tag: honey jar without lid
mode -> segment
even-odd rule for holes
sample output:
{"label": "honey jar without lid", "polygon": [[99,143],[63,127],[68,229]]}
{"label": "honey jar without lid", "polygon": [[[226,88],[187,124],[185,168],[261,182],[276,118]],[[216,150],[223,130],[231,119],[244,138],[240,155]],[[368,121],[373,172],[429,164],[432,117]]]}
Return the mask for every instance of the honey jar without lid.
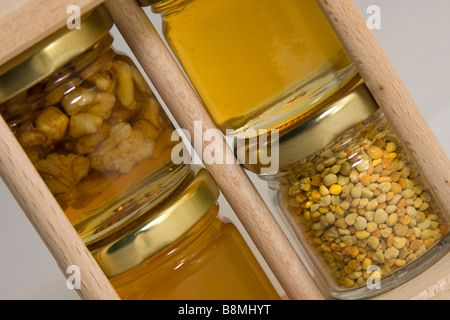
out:
{"label": "honey jar without lid", "polygon": [[314,0],[227,0],[167,0],[165,1],[139,1],[144,5],[152,5],[153,11],[160,14],[162,18],[163,35],[216,124],[229,135],[236,137],[245,137],[248,129],[280,129],[286,127],[295,119],[306,113],[311,112],[315,105],[327,98],[344,85],[356,74],[354,67],[320,9]]}

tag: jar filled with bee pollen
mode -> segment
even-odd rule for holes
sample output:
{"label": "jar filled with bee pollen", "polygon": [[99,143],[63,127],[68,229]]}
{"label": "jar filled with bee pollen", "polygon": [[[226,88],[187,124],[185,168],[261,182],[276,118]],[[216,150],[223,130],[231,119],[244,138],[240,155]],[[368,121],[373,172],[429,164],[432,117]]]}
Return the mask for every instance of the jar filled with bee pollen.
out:
{"label": "jar filled with bee pollen", "polygon": [[124,229],[88,247],[122,299],[140,300],[278,300],[280,297],[235,225],[219,216],[219,207],[217,203],[220,192],[211,176],[205,169],[193,166],[188,177],[175,193],[157,207],[150,210],[138,220]]}
{"label": "jar filled with bee pollen", "polygon": [[126,221],[134,219],[172,193],[188,174],[190,168],[185,165],[175,165],[171,160],[171,150],[174,144],[170,139],[174,129],[146,82],[130,58],[115,51],[112,46],[113,39],[109,33],[113,23],[106,10],[101,6],[82,16],[80,29],[70,30],[64,27],[0,68],[0,112],[46,184],[83,240],[88,242],[106,234]]}
{"label": "jar filled with bee pollen", "polygon": [[250,129],[279,129],[288,125],[295,119],[312,111],[319,102],[324,100],[348,82],[356,73],[351,61],[318,6],[314,0],[227,0],[140,0],[141,4],[151,4],[154,12],[161,15],[163,35],[213,119],[223,132],[238,137]]}
{"label": "jar filled with bee pollen", "polygon": [[361,299],[377,295],[399,286],[425,270],[450,251],[449,222],[444,212],[440,210],[431,190],[427,186],[413,160],[396,135],[365,84],[361,81],[352,88],[341,92],[315,116],[297,127],[279,140],[280,169],[276,174],[259,176],[269,183],[275,203],[284,222],[289,226],[300,246],[302,257],[314,272],[321,285],[330,296],[343,299]]}

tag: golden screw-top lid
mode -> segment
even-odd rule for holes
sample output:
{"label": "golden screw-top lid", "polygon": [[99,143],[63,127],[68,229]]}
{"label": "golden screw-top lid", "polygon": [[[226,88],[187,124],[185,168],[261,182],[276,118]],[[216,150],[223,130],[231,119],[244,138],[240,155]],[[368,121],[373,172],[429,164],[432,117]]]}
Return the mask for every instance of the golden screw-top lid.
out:
{"label": "golden screw-top lid", "polygon": [[326,108],[312,118],[281,138],[279,147],[280,153],[280,169],[302,159],[326,147],[338,137],[359,124],[371,116],[379,109],[378,105],[371,94],[365,83],[361,82],[355,87],[333,102]]}
{"label": "golden screw-top lid", "polygon": [[182,237],[196,224],[216,205],[220,192],[215,182],[207,170],[193,165],[191,171],[182,186],[164,202],[157,207],[150,210],[138,221],[129,227],[114,235],[88,246],[96,260],[106,275],[110,278],[133,268]]}
{"label": "golden screw-top lid", "polygon": [[19,93],[31,87],[71,61],[84,52],[100,40],[108,33],[112,26],[113,22],[107,11],[103,6],[100,6],[81,17],[80,29],[70,29],[65,26],[51,35],[0,67],[0,103],[4,102]]}
{"label": "golden screw-top lid", "polygon": [[[342,89],[336,94],[325,102],[322,109],[311,117],[302,122],[286,133],[280,135],[278,146],[279,152],[279,168],[282,169],[326,147],[338,137],[365,120],[375,113],[379,108],[366,85],[361,79],[355,85],[355,83]],[[260,157],[262,152],[263,154],[271,153],[272,148],[270,139],[267,139],[268,142],[264,145],[258,144],[257,148],[252,148],[247,145],[246,148],[257,152]],[[264,174],[261,164],[249,165],[244,163],[245,168],[257,174]]]}

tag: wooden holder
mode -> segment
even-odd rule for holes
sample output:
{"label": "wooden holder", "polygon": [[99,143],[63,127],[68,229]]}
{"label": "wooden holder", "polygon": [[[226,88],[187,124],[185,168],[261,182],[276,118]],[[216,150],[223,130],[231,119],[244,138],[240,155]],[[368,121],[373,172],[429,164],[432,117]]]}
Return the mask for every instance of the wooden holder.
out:
{"label": "wooden holder", "polygon": [[[37,173],[3,120],[0,127],[10,135],[2,136],[5,159],[0,159],[0,174],[22,207],[51,252],[64,274],[68,265],[73,264],[79,265],[85,275],[94,275],[91,280],[96,280],[100,283],[91,283],[87,277],[83,277],[83,286],[79,291],[80,297],[88,299],[110,299],[118,297],[79,238],[74,235],[74,230]],[[322,299],[323,297],[304,266],[244,171],[238,164],[208,167],[222,191],[239,217],[287,293],[293,299]],[[126,1],[111,1],[107,5],[121,31],[146,70],[157,89],[181,125],[193,134],[201,134],[207,129],[215,127],[201,103],[143,11],[134,0]],[[0,48],[0,64],[7,61],[64,25],[68,17],[67,10],[68,5],[78,5],[84,13],[102,2],[98,0],[62,0],[51,2],[44,0],[8,0],[0,4],[0,28],[6,32],[0,33],[0,40],[10,45]],[[202,132],[194,133],[193,120],[203,120]],[[12,161],[9,155],[13,151],[23,159],[20,163]],[[22,175],[11,175],[15,172],[27,172],[27,180]],[[25,181],[29,181],[29,188],[22,188]],[[40,20],[35,17],[46,17]]]}
{"label": "wooden holder", "polygon": [[[438,199],[445,211],[449,212],[449,167],[448,159],[404,87],[373,35],[367,28],[361,14],[352,0],[327,1],[316,0],[321,6],[375,97],[399,136],[413,156],[430,186],[436,193]],[[51,252],[65,275],[68,265],[78,265],[82,271],[82,287],[78,292],[82,299],[118,299],[117,295],[27,157],[4,120],[0,116],[0,175]],[[211,165],[207,167],[290,298],[295,299],[320,299],[324,298],[251,182],[241,167],[235,163],[231,165]],[[143,11],[134,0],[109,0],[106,4],[119,29],[179,124],[193,135],[216,128],[202,104]],[[70,5],[78,5],[84,13],[104,1],[101,0],[3,0],[0,5],[0,43],[9,44],[0,47],[0,65],[63,26],[68,16],[66,9]],[[449,298],[449,272],[450,254],[421,275],[403,286],[376,298],[400,299]],[[201,132],[196,132],[192,121],[203,121]],[[196,152],[202,152],[209,145],[205,142]],[[418,128],[414,132],[409,128]]]}

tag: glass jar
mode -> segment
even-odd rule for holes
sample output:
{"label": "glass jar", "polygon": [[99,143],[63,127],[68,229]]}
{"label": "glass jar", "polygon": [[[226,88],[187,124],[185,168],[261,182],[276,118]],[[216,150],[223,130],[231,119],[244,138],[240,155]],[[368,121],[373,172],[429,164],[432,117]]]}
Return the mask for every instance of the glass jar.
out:
{"label": "glass jar", "polygon": [[171,150],[174,144],[170,139],[174,129],[146,82],[130,58],[115,51],[111,46],[113,40],[109,32],[114,22],[102,6],[82,17],[81,28],[70,30],[65,27],[0,68],[0,111],[37,170],[86,244],[106,234],[126,221],[135,219],[173,192],[188,174],[190,168],[185,165],[175,165],[171,160]]}
{"label": "glass jar", "polygon": [[253,300],[281,299],[234,224],[218,217],[219,207],[217,203],[220,192],[210,174],[202,167],[192,166],[188,177],[175,193],[157,207],[150,210],[138,220],[97,243],[92,243],[89,248],[122,299],[141,300],[153,299],[158,300],[232,300],[236,299]]}
{"label": "glass jar", "polygon": [[359,299],[373,296],[394,288],[417,275],[449,252],[448,221],[438,207],[431,192],[425,184],[410,157],[395,134],[364,83],[360,82],[348,91],[342,92],[316,115],[280,139],[279,144],[281,170],[275,175],[260,175],[262,179],[267,180],[273,193],[273,200],[287,226],[299,241],[301,258],[308,264],[321,285],[332,297],[344,299]]}
{"label": "glass jar", "polygon": [[329,24],[314,0],[226,0],[139,0],[142,5],[151,4],[154,12],[162,15],[163,35],[216,124],[228,135],[236,137],[247,135],[246,129],[278,129],[285,128],[302,115],[312,112],[316,105],[331,95],[348,82],[357,73]]}

